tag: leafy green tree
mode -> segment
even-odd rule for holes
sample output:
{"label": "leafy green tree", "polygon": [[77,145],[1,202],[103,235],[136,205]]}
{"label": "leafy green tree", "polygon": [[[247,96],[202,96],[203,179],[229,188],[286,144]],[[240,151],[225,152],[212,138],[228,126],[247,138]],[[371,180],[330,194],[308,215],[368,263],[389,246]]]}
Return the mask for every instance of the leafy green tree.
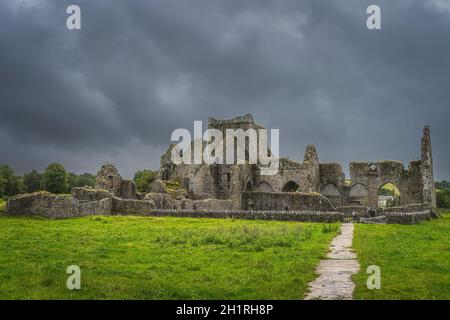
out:
{"label": "leafy green tree", "polygon": [[395,196],[395,192],[393,190],[385,188],[381,188],[378,193],[379,197],[380,195],[383,196],[393,196],[393,197]]}
{"label": "leafy green tree", "polygon": [[66,193],[70,193],[72,189],[73,188],[77,186],[77,184],[78,176],[76,174],[72,173],[68,173],[67,176],[67,186]]}
{"label": "leafy green tree", "polygon": [[0,177],[0,199],[4,197],[5,195],[6,180],[1,176]]}
{"label": "leafy green tree", "polygon": [[95,186],[96,178],[95,176],[89,173],[83,173],[83,174],[78,176],[77,182],[77,186],[79,187],[83,187],[88,186],[93,187]]}
{"label": "leafy green tree", "polygon": [[46,169],[43,174],[42,179],[42,189],[57,194],[66,192],[67,188],[67,174],[65,170],[64,166],[58,163],[51,163]]}
{"label": "leafy green tree", "polygon": [[25,191],[29,193],[35,192],[41,190],[41,184],[42,174],[37,172],[36,170],[32,170],[31,172],[24,174],[23,178],[23,182],[25,187]]}
{"label": "leafy green tree", "polygon": [[450,208],[450,189],[438,189],[436,193],[436,203],[438,208]]}
{"label": "leafy green tree", "polygon": [[5,164],[0,166],[0,192],[2,197],[7,196],[13,196],[20,193],[24,191],[24,186],[21,177],[15,175],[14,170],[10,166]]}
{"label": "leafy green tree", "polygon": [[445,180],[441,180],[443,181],[437,182],[435,183],[435,187],[438,189],[450,189],[450,182]]}
{"label": "leafy green tree", "polygon": [[150,184],[156,179],[156,172],[155,172],[151,170],[143,169],[145,170],[140,170],[136,172],[133,179],[136,185],[137,191],[140,192],[148,192]]}
{"label": "leafy green tree", "polygon": [[85,173],[81,175],[77,175],[73,173],[70,173],[66,176],[68,177],[68,181],[67,192],[70,193],[72,189],[72,188],[79,187],[84,187],[88,186],[93,187],[95,186],[95,178],[96,177],[91,174],[87,173]]}

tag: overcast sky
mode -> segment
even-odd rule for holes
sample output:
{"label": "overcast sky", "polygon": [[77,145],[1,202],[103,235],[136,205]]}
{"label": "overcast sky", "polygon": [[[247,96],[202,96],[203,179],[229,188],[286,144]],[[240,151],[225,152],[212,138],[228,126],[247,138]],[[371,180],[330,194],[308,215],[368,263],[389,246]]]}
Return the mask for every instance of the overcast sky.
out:
{"label": "overcast sky", "polygon": [[[109,161],[117,165],[123,176],[130,178],[137,169],[159,167],[159,158],[170,142],[171,132],[178,127],[193,130],[193,120],[207,121],[208,117],[225,118],[252,113],[255,121],[269,128],[279,128],[281,154],[295,160],[302,160],[305,147],[309,142],[316,145],[321,162],[339,161],[347,169],[349,161],[395,159],[407,162],[418,157],[422,126],[431,125],[436,179],[450,179],[450,0],[343,1],[297,0],[288,1],[204,0],[119,1],[3,0],[0,4],[0,163],[9,163],[19,174],[32,169],[43,170],[49,162],[62,162],[69,171],[95,173],[103,162]],[[82,30],[72,32],[66,28],[66,7],[75,3],[81,6]],[[382,29],[373,31],[366,28],[366,9],[369,4],[380,4]]]}

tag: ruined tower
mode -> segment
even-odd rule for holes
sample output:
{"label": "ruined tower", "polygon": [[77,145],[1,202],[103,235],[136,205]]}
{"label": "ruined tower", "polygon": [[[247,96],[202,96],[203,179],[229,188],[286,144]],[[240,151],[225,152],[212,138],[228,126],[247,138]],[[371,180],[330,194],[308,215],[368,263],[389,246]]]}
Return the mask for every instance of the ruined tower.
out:
{"label": "ruined tower", "polygon": [[431,143],[430,130],[429,126],[424,126],[422,139],[421,140],[421,152],[422,170],[423,192],[423,203],[431,203],[432,206],[436,206],[436,199],[434,182],[433,169],[432,150]]}

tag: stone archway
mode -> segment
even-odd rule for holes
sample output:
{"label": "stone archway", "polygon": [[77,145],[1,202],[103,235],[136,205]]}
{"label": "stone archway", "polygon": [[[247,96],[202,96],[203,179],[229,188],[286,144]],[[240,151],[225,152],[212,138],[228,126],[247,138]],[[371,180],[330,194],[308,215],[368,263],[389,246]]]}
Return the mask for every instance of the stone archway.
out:
{"label": "stone archway", "polygon": [[378,188],[377,195],[378,196],[377,201],[377,206],[383,208],[396,206],[400,206],[401,204],[400,198],[401,196],[400,190],[397,185],[391,182],[386,182]]}
{"label": "stone archway", "polygon": [[340,190],[335,184],[329,183],[321,188],[321,194],[329,199],[333,206],[338,206],[342,205],[342,195]]}
{"label": "stone archway", "polygon": [[351,188],[349,194],[349,201],[348,201],[350,205],[355,205],[370,206],[370,192],[369,190],[364,184],[360,183],[355,183]]}
{"label": "stone archway", "polygon": [[274,192],[274,190],[273,188],[268,182],[264,181],[260,183],[257,188],[259,190],[257,191],[264,192]]}
{"label": "stone archway", "polygon": [[282,191],[283,192],[296,192],[299,188],[300,187],[297,183],[293,181],[289,181],[283,186]]}

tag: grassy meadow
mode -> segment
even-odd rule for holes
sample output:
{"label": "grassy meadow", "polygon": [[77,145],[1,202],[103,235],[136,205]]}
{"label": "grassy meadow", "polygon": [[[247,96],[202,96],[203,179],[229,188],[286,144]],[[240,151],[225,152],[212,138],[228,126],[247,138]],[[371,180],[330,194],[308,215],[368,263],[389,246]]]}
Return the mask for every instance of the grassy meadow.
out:
{"label": "grassy meadow", "polygon": [[0,215],[3,214],[6,208],[6,200],[4,200],[0,198]]}
{"label": "grassy meadow", "polygon": [[[356,287],[354,294],[354,299],[450,299],[450,212],[443,213],[443,218],[424,222],[417,225],[366,225],[360,224],[356,225],[353,246],[358,255],[361,266],[360,273],[354,276]],[[381,290],[369,290],[366,286],[367,277],[366,270],[369,265],[378,265],[381,270]]]}
{"label": "grassy meadow", "polygon": [[[289,222],[213,219],[96,216],[59,220],[0,216],[0,299],[302,299],[307,289],[308,283],[315,278],[315,268],[321,258],[325,256],[330,242],[339,230],[339,224],[314,224]],[[78,265],[81,269],[81,290],[68,290],[66,268],[70,265]]]}

